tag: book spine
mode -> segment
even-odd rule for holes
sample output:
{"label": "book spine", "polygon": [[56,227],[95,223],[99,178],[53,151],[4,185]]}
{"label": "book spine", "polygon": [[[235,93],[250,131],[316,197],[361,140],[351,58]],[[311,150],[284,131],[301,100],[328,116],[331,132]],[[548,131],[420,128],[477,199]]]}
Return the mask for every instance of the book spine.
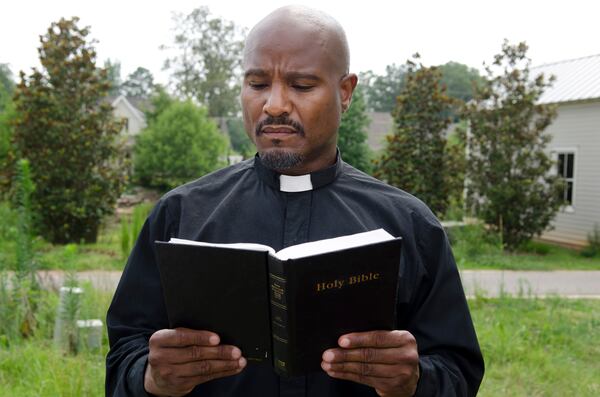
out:
{"label": "book spine", "polygon": [[291,349],[289,316],[287,291],[289,286],[284,267],[285,262],[273,257],[269,257],[269,276],[271,312],[273,357],[273,364],[277,373],[281,375],[289,375],[291,368]]}

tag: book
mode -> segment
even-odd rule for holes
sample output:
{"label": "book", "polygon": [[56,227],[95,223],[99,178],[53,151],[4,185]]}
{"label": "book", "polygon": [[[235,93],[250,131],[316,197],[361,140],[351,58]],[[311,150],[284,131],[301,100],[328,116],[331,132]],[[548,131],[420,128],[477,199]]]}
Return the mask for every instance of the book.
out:
{"label": "book", "polygon": [[184,327],[215,332],[221,337],[221,343],[235,345],[249,361],[270,361],[280,376],[296,376],[319,370],[322,354],[328,348],[336,347],[338,338],[345,333],[395,329],[401,238],[395,238],[382,229],[295,245],[276,252],[269,246],[248,243],[220,244],[207,243],[172,238],[167,242],[155,242],[161,280],[170,328]]}

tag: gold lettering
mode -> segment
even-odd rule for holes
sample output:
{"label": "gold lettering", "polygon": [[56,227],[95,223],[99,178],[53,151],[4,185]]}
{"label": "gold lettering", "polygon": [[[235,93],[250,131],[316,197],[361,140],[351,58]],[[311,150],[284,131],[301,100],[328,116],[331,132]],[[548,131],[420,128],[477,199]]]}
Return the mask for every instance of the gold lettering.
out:
{"label": "gold lettering", "polygon": [[348,277],[348,284],[351,285],[380,279],[380,273],[374,273],[370,272],[366,274],[361,274],[353,276]]}

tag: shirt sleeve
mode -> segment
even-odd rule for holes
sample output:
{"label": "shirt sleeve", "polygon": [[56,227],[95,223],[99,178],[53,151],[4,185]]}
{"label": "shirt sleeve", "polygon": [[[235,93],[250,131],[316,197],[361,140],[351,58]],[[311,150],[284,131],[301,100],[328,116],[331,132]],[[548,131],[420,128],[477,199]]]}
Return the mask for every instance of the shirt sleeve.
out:
{"label": "shirt sleeve", "polygon": [[460,278],[446,234],[437,220],[430,220],[421,225],[421,230],[416,233],[416,253],[420,257],[413,261],[418,269],[412,280],[414,287],[414,294],[406,309],[405,325],[407,330],[412,333],[418,343],[420,376],[415,397],[434,396],[475,396],[477,392],[483,376],[484,364]]}
{"label": "shirt sleeve", "polygon": [[147,359],[149,338],[157,330],[169,327],[156,260],[154,240],[166,241],[172,233],[172,228],[168,226],[173,223],[164,204],[160,201],[146,221],[130,255],[107,314],[107,325],[110,348],[106,362],[106,396],[149,396],[144,389],[143,383]]}

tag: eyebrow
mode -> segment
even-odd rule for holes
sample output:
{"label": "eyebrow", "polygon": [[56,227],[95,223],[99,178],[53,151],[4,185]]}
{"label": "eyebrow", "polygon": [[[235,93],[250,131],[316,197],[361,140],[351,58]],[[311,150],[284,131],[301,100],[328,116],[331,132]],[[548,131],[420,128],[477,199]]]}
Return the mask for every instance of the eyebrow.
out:
{"label": "eyebrow", "polygon": [[[285,78],[288,80],[293,80],[304,79],[316,81],[322,80],[316,75],[310,73],[294,72],[286,73]],[[245,79],[251,76],[260,77],[268,77],[269,73],[262,69],[248,69],[244,74],[244,79]]]}
{"label": "eyebrow", "polygon": [[268,76],[268,74],[265,70],[261,69],[248,69],[244,74],[244,78],[248,78],[249,76],[264,77]]}

